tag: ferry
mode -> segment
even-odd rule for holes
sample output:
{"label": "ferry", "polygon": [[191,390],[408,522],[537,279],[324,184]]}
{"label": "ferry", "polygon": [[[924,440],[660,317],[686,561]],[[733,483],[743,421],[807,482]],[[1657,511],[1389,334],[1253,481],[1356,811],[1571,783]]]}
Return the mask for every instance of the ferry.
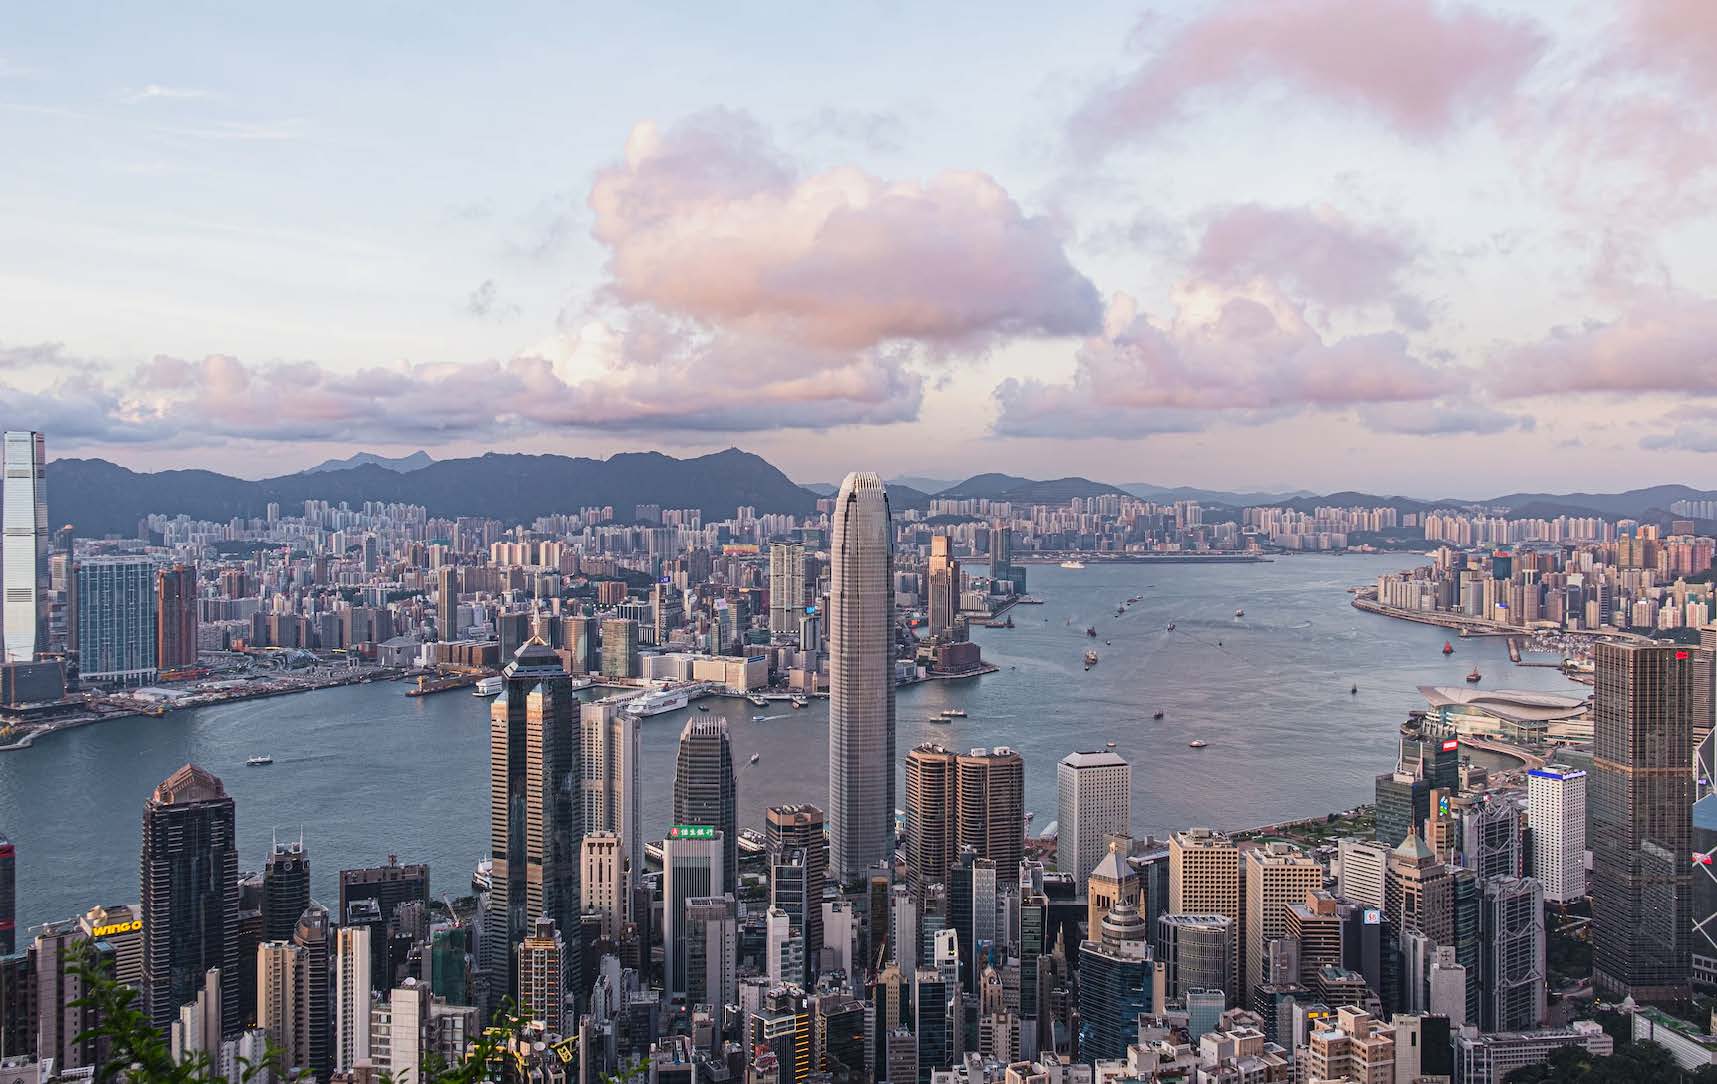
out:
{"label": "ferry", "polygon": [[482,859],[477,863],[472,876],[472,889],[477,892],[487,892],[491,890],[493,885],[493,859]]}
{"label": "ferry", "polygon": [[764,708],[768,707],[768,700],[759,694],[751,693],[746,698],[755,706]]}
{"label": "ferry", "polygon": [[1173,622],[1170,622],[1166,627],[1166,631],[1175,631],[1177,625]]}
{"label": "ferry", "polygon": [[749,759],[749,764],[756,764],[760,759],[760,753],[753,753]]}
{"label": "ferry", "polygon": [[1237,619],[1245,617],[1245,612],[1243,608],[1237,608],[1233,615]]}
{"label": "ferry", "polygon": [[1482,680],[1482,676],[1476,665],[1468,675],[1465,680],[1469,683],[1476,684]]}
{"label": "ferry", "polygon": [[756,856],[766,853],[767,845],[764,836],[754,828],[743,828],[738,831],[737,850],[743,856]]}
{"label": "ferry", "polygon": [[1085,633],[1088,637],[1093,638],[1097,637],[1097,632],[1093,626],[1088,626],[1085,631]]}
{"label": "ferry", "polygon": [[688,695],[684,689],[669,690],[665,689],[646,693],[627,702],[625,711],[633,716],[648,717],[685,708],[689,702]]}
{"label": "ferry", "polygon": [[262,754],[248,757],[245,763],[248,766],[263,766],[270,765],[274,762],[271,755]]}
{"label": "ferry", "polygon": [[955,708],[943,709],[940,713],[943,717],[950,718],[965,718],[968,714],[967,710]]}
{"label": "ferry", "polygon": [[809,699],[802,695],[795,695],[790,698],[791,706],[797,709],[801,709],[809,705]]}
{"label": "ferry", "polygon": [[1165,716],[1165,712],[1162,710],[1156,710],[1153,715],[1153,720],[1161,721]]}
{"label": "ferry", "polygon": [[1451,642],[1445,641],[1441,652],[1446,656],[1454,654],[1454,649]]}
{"label": "ferry", "polygon": [[479,697],[493,697],[502,692],[505,686],[505,679],[500,676],[488,676],[478,680],[474,686],[473,695]]}
{"label": "ferry", "polygon": [[1082,570],[1086,567],[1083,562],[1076,559],[1071,559],[1060,563],[1060,567],[1064,569],[1075,570]]}
{"label": "ferry", "polygon": [[1089,650],[1084,653],[1084,664],[1086,669],[1088,669],[1096,664],[1099,660],[1098,654],[1093,650]]}
{"label": "ferry", "polygon": [[644,849],[647,860],[652,861],[659,865],[663,863],[664,855],[662,841],[646,842]]}
{"label": "ferry", "polygon": [[1201,749],[1207,747],[1207,743],[1201,740],[1196,739],[1188,743],[1190,748],[1197,749]]}
{"label": "ferry", "polygon": [[928,723],[946,725],[951,722],[951,718],[940,715],[936,715],[928,718]]}

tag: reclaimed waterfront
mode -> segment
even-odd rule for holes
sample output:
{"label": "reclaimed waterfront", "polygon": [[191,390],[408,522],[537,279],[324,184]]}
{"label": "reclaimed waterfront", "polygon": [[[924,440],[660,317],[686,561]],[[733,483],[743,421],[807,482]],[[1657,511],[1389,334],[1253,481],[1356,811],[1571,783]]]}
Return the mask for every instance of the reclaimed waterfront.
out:
{"label": "reclaimed waterfront", "polygon": [[[1577,690],[1553,669],[1510,666],[1500,638],[1463,640],[1452,657],[1439,654],[1446,631],[1355,610],[1346,589],[1412,563],[1413,555],[1348,556],[1237,565],[1102,565],[1079,571],[1034,565],[1029,587],[1043,605],[1016,608],[1014,629],[973,629],[996,673],[969,680],[925,683],[899,691],[897,753],[928,739],[956,748],[1007,744],[1023,752],[1034,833],[1055,818],[1055,762],[1072,749],[1115,747],[1135,764],[1135,829],[1156,834],[1197,823],[1236,828],[1314,815],[1371,800],[1372,776],[1391,767],[1397,723],[1422,702],[1417,684],[1458,685],[1475,662],[1484,670],[1486,688]],[[380,682],[101,723],[50,736],[0,759],[0,821],[17,842],[19,922],[30,924],[137,897],[138,820],[149,790],[188,758],[219,774],[237,801],[242,865],[259,869],[272,835],[306,837],[317,898],[331,899],[338,868],[382,863],[390,853],[431,864],[435,894],[465,894],[472,866],[488,847],[487,702],[462,691],[409,699],[400,683]],[[703,701],[732,725],[742,825],[757,825],[769,803],[827,800],[826,702],[759,709],[738,698]],[[668,823],[674,749],[690,708],[644,721],[645,825],[656,836]],[[950,706],[968,711],[966,719],[930,721]],[[255,753],[274,757],[270,767],[245,767]],[[1134,594],[1144,598],[1117,618],[1116,606]],[[1101,657],[1089,671],[1080,662],[1087,648]]]}

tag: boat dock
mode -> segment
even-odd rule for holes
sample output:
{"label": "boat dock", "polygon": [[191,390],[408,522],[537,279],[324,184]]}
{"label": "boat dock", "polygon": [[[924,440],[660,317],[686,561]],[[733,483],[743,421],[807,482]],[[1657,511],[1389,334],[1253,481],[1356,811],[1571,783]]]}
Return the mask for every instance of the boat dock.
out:
{"label": "boat dock", "polygon": [[474,686],[482,674],[464,674],[446,675],[435,678],[420,676],[415,685],[404,691],[407,697],[420,697]]}

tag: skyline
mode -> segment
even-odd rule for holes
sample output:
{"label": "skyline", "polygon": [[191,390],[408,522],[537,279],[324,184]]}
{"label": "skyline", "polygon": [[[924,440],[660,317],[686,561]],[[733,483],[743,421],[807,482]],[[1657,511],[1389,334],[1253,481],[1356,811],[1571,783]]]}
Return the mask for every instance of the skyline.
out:
{"label": "skyline", "polygon": [[1134,461],[1138,477],[1205,487],[1429,491],[1450,474],[1482,472],[1498,488],[1623,489],[1636,477],[1696,479],[1717,445],[1696,426],[1701,398],[1717,393],[1710,200],[1717,145],[1706,110],[1717,18],[1701,5],[1610,3],[1552,20],[1527,5],[1309,0],[1291,5],[1226,4],[1142,14],[1119,4],[953,25],[943,12],[823,13],[815,26],[746,14],[715,26],[688,8],[615,13],[597,29],[540,8],[507,17],[432,11],[404,30],[380,12],[353,16],[338,38],[270,20],[22,12],[0,61],[0,136],[40,167],[0,179],[10,244],[0,258],[0,406],[7,425],[57,434],[51,454],[98,456],[140,469],[217,465],[248,477],[299,467],[354,449],[465,456],[488,448],[596,456],[657,446],[679,456],[740,444],[803,480],[836,479],[853,465],[920,474],[930,446],[951,473],[1097,474],[1089,464]]}

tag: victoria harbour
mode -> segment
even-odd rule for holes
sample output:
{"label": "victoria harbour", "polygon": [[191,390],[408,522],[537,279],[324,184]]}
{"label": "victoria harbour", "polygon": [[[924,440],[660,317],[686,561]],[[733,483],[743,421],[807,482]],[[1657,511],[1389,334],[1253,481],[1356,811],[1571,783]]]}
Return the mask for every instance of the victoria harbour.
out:
{"label": "victoria harbour", "polygon": [[[1454,656],[1439,653],[1447,631],[1354,610],[1347,589],[1414,563],[1416,555],[1294,557],[1244,565],[1094,565],[1080,571],[1032,565],[1030,589],[1044,604],[1016,606],[1013,629],[973,629],[995,674],[905,687],[897,694],[897,755],[926,740],[958,749],[1007,745],[1023,753],[1033,835],[1055,819],[1055,761],[1076,749],[1114,748],[1134,765],[1134,825],[1142,836],[1199,823],[1229,829],[1316,815],[1370,801],[1373,776],[1392,761],[1398,723],[1424,705],[1418,685],[1457,685],[1476,663],[1488,687],[1580,692],[1555,670],[1510,666],[1501,640],[1463,640]],[[462,691],[409,699],[402,683],[380,682],[69,729],[0,758],[0,822],[13,826],[19,857],[18,913],[21,926],[137,895],[138,814],[151,789],[187,759],[219,774],[237,803],[241,867],[259,869],[273,837],[306,839],[317,898],[331,898],[338,869],[379,864],[390,854],[430,865],[434,894],[466,895],[473,864],[487,852],[488,748],[487,702]],[[728,719],[734,749],[740,824],[758,826],[766,805],[826,799],[826,700],[758,709],[738,698],[709,698],[702,705]],[[658,839],[670,820],[674,759],[680,731],[695,707],[645,719],[642,729],[645,828]],[[930,721],[951,706],[967,711],[965,719]],[[244,765],[258,753],[275,758],[266,768]],[[1135,594],[1143,599],[1117,617],[1117,606]],[[1081,660],[1088,647],[1100,656],[1088,671]]]}

